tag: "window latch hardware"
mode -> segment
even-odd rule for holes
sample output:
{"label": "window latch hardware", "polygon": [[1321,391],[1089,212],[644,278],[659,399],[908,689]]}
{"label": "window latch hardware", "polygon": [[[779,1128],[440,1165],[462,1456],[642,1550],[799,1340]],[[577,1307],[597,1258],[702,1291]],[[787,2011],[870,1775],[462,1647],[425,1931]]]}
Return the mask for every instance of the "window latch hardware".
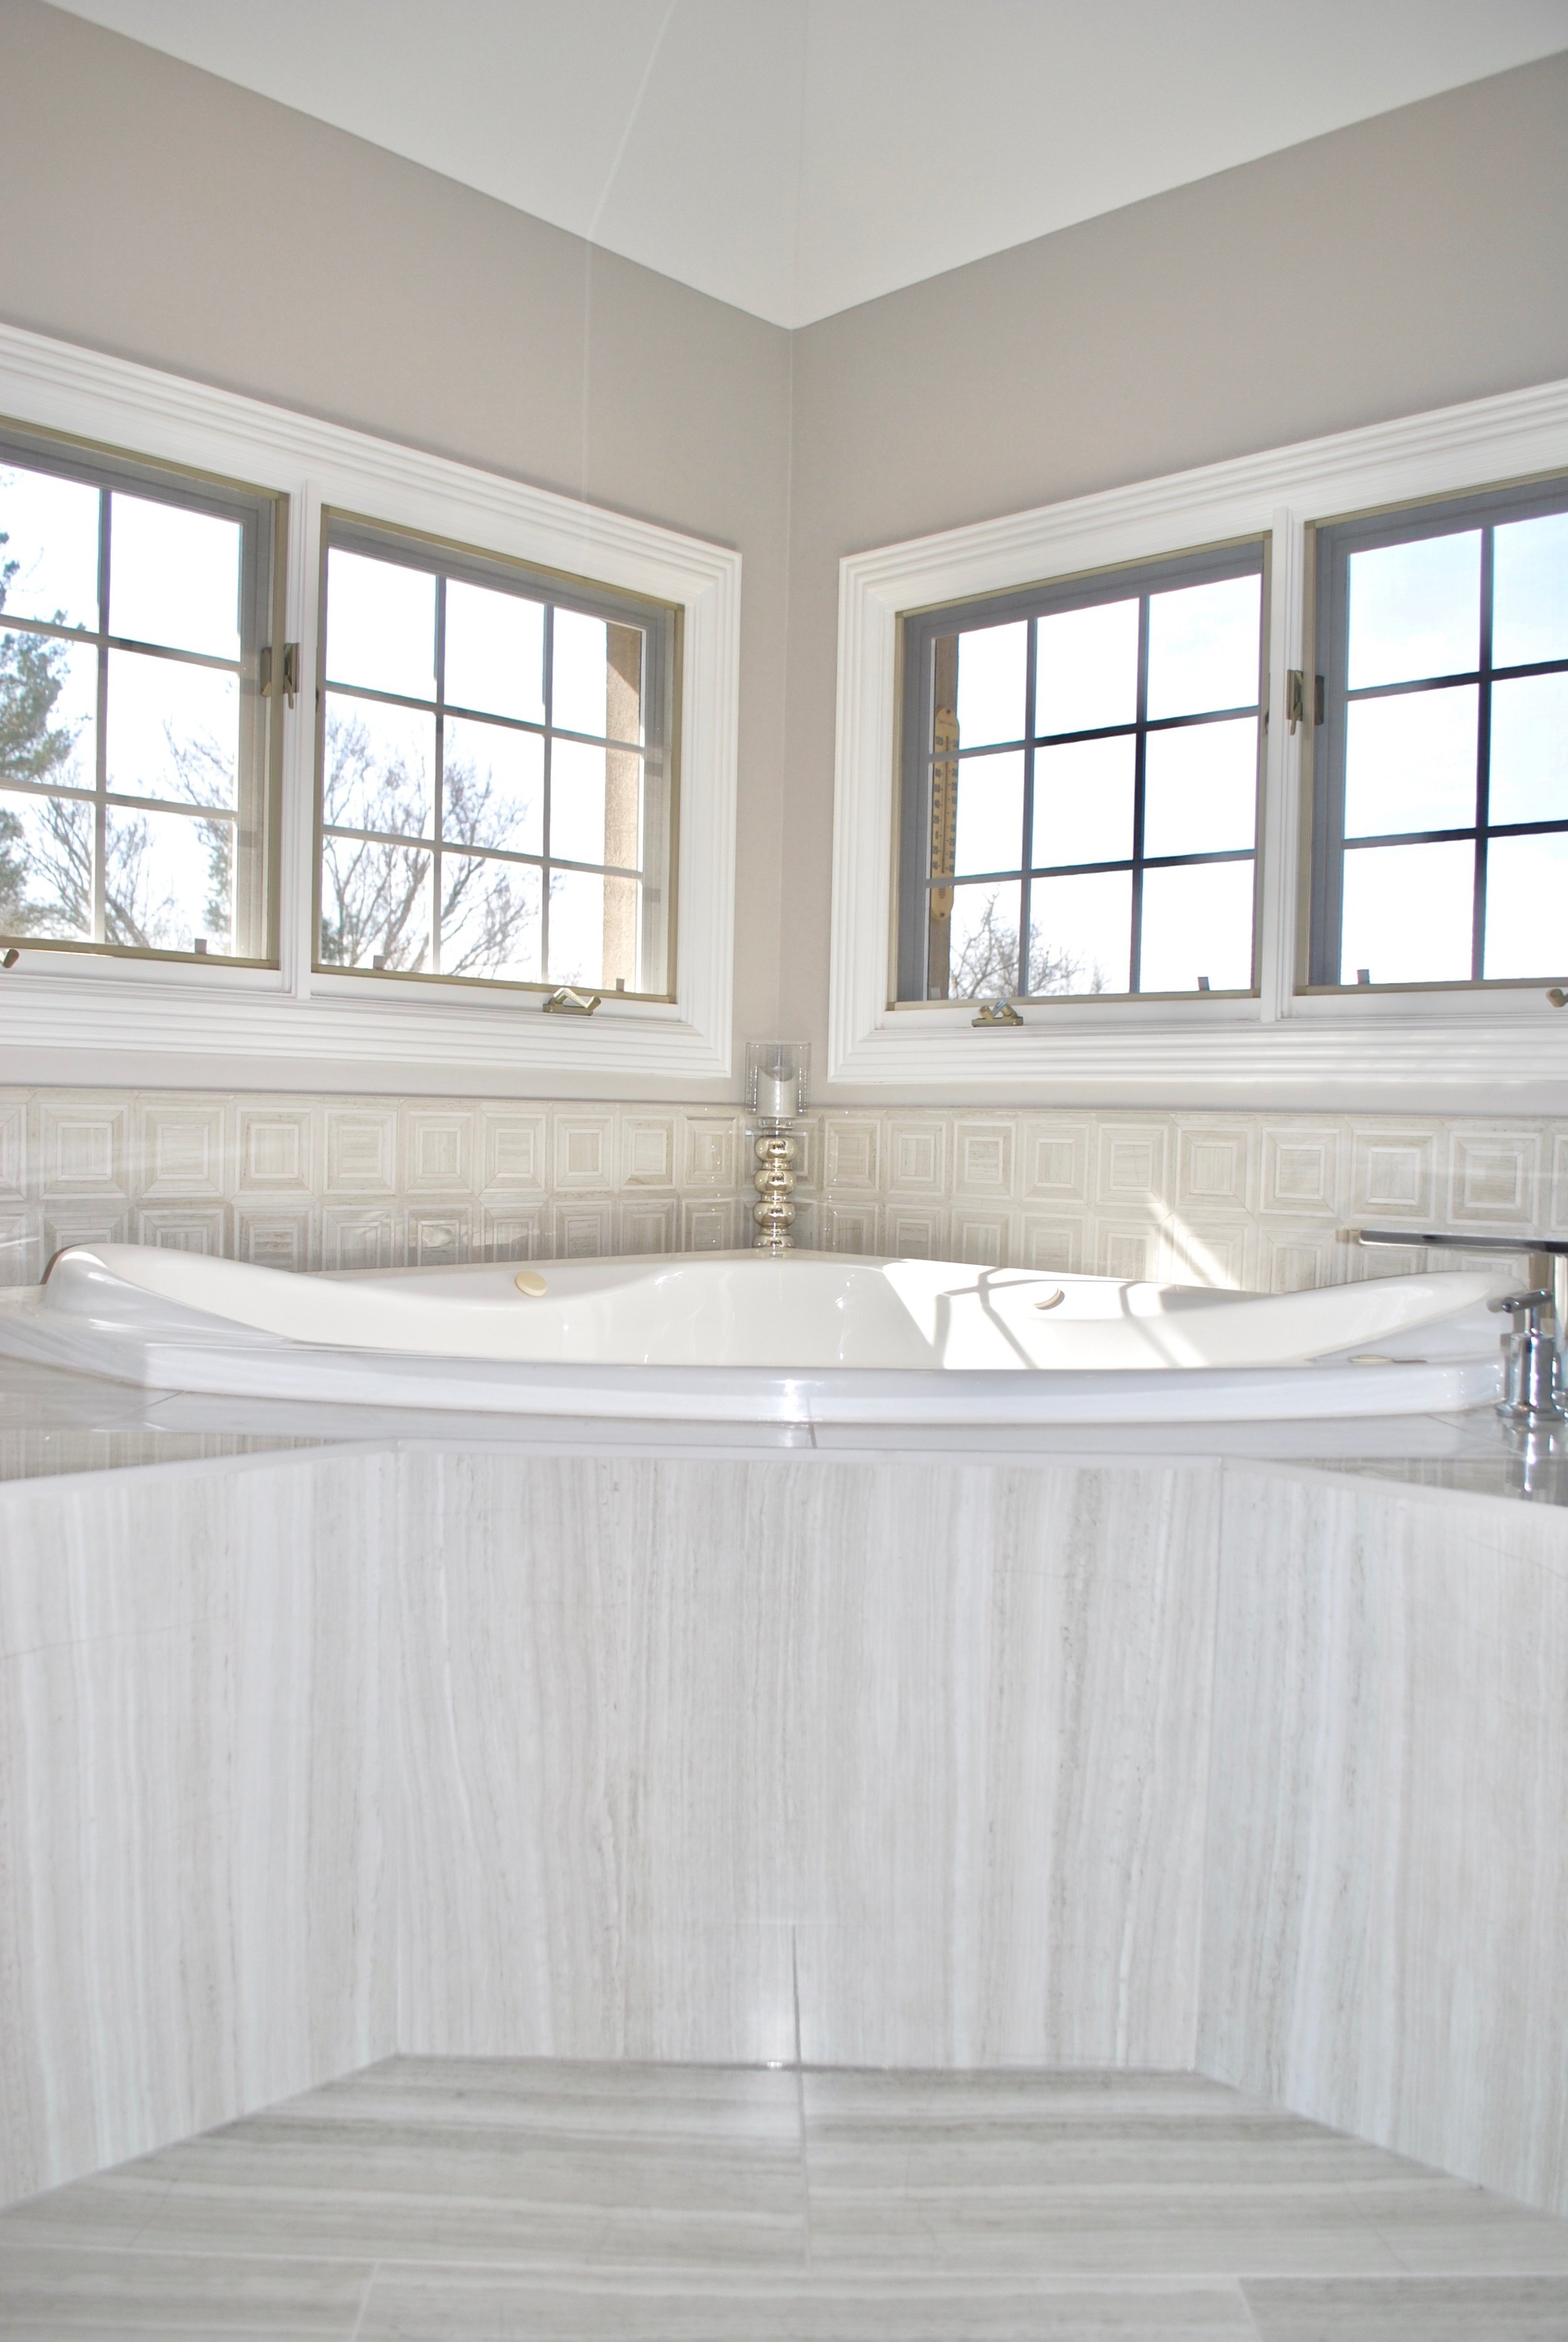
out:
{"label": "window latch hardware", "polygon": [[[1286,713],[1289,729],[1293,734],[1299,725],[1307,721],[1305,673],[1300,670],[1288,670],[1286,680]],[[1313,676],[1312,723],[1317,726],[1323,726],[1324,712],[1324,678],[1320,675]]]}
{"label": "window latch hardware", "polygon": [[986,1003],[971,1021],[974,1027],[1020,1026],[1024,1022],[1018,1011],[1005,998],[999,998],[993,1003]]}
{"label": "window latch hardware", "polygon": [[561,986],[542,1003],[543,1013],[591,1016],[601,1004],[601,995],[585,996],[569,986]]}
{"label": "window latch hardware", "polygon": [[[298,688],[299,644],[284,644],[282,650],[281,667],[282,686],[291,709],[295,705]],[[260,697],[268,698],[273,695],[275,676],[273,648],[265,645],[258,652],[258,690]]]}

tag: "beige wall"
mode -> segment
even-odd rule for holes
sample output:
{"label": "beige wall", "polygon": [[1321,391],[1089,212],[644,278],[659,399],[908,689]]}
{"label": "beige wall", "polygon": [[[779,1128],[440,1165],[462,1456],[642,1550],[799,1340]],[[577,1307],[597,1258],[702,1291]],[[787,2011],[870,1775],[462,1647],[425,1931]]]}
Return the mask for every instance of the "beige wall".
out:
{"label": "beige wall", "polygon": [[739,546],[744,557],[736,1041],[780,1027],[824,1051],[837,563],[846,551],[1321,433],[1568,374],[1568,56],[1560,56],[1381,117],[980,262],[805,328],[794,336],[355,138],[31,0],[0,0],[0,152],[5,158],[0,316],[481,464]]}
{"label": "beige wall", "polygon": [[794,336],[785,952],[782,988],[793,1029],[825,1048],[837,561],[853,551],[1292,441],[1568,375],[1568,56],[1559,56],[1380,117],[961,268],[805,328]]}
{"label": "beige wall", "polygon": [[785,332],[350,135],[33,0],[0,0],[0,152],[5,220],[0,237],[0,318],[489,467],[740,548],[744,561],[735,1014],[740,1036],[771,1031],[776,1022],[790,354]]}

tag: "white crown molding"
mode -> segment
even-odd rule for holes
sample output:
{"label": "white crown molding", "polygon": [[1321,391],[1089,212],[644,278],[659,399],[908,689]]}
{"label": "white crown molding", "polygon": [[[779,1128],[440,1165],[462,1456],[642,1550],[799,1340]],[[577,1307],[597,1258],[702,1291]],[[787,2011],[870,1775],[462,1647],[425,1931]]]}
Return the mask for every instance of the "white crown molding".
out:
{"label": "white crown molding", "polygon": [[841,562],[828,1084],[1081,1099],[1231,1103],[1252,1089],[1327,1107],[1385,1088],[1393,1104],[1519,1103],[1521,1092],[1568,1104],[1568,1015],[1553,1010],[1543,991],[1379,995],[1362,1002],[1293,994],[1302,738],[1270,726],[1261,845],[1262,985],[1256,1000],[1190,1004],[1084,1002],[1024,1007],[1023,1026],[975,1032],[971,1004],[893,1005],[898,627],[901,613],[1239,537],[1266,535],[1273,540],[1268,705],[1283,708],[1285,670],[1303,665],[1306,622],[1302,574],[1305,528],[1360,509],[1448,495],[1568,468],[1568,383],[1558,382],[1242,458],[851,555]]}
{"label": "white crown molding", "polygon": [[309,939],[315,776],[312,715],[305,702],[284,718],[282,966],[275,974],[111,961],[93,955],[27,955],[5,982],[0,1078],[34,1078],[44,1050],[65,1082],[112,1046],[126,1079],[177,1056],[227,1060],[240,1079],[247,1059],[295,1069],[302,1084],[341,1078],[332,1068],[362,1068],[360,1078],[424,1065],[471,1068],[475,1080],[602,1076],[608,1081],[728,1083],[731,1072],[741,557],[738,552],[424,451],[0,324],[0,417],[238,479],[290,498],[285,633],[300,643],[304,673],[315,674],[318,515],[327,505],[679,605],[684,612],[683,720],[675,996],[672,1004],[606,1004],[592,1019],[543,1017],[537,995],[478,996],[364,980],[362,999],[311,976]]}

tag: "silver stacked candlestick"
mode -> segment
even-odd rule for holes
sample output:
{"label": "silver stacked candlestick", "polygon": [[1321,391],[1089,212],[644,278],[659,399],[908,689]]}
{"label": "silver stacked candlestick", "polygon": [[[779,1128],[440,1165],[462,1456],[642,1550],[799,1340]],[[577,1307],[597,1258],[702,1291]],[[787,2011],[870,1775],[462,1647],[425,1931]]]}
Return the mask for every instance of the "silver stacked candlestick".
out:
{"label": "silver stacked candlestick", "polygon": [[754,1181],[758,1199],[753,1209],[754,1247],[776,1255],[794,1247],[794,1141],[790,1125],[804,1112],[809,1045],[764,1042],[747,1045],[747,1103],[755,1119],[754,1154],[757,1165]]}

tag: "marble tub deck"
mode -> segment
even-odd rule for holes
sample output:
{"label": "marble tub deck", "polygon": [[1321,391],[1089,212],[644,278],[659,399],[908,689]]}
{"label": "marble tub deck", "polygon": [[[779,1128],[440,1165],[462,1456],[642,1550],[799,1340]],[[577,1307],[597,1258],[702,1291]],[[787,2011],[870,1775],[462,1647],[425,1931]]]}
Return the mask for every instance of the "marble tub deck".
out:
{"label": "marble tub deck", "polygon": [[1056,1463],[1156,1457],[1270,1462],[1568,1508],[1568,1426],[1526,1434],[1503,1425],[1490,1406],[1454,1415],[1243,1423],[1057,1426],[842,1426],[625,1422],[611,1418],[535,1417],[161,1393],[35,1365],[0,1359],[0,1482],[330,1447],[390,1450],[461,1446],[535,1456],[711,1456],[738,1461],[778,1456],[820,1456],[845,1460],[907,1455],[965,1461]]}
{"label": "marble tub deck", "polygon": [[269,2110],[19,2205],[0,2217],[0,2335],[60,2342],[75,2336],[276,2337],[281,2342],[1561,2342],[1568,2333],[1568,2225],[1193,2076],[1083,2071],[914,2073],[396,2057]]}

